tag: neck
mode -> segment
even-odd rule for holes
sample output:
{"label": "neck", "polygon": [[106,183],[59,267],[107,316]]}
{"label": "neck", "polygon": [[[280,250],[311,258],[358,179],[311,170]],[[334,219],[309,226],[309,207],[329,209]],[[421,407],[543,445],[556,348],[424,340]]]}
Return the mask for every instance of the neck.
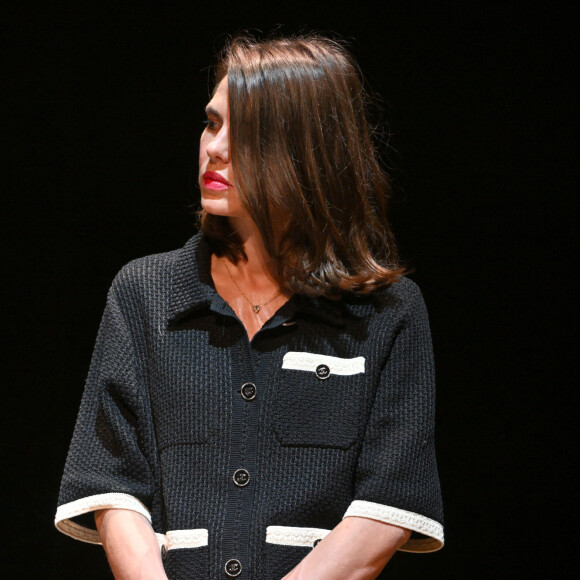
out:
{"label": "neck", "polygon": [[254,222],[250,220],[234,220],[230,218],[232,227],[238,234],[241,239],[244,250],[248,259],[247,262],[239,261],[236,266],[237,270],[245,277],[252,278],[261,277],[265,275],[271,277],[270,270],[272,259],[267,251],[260,233]]}

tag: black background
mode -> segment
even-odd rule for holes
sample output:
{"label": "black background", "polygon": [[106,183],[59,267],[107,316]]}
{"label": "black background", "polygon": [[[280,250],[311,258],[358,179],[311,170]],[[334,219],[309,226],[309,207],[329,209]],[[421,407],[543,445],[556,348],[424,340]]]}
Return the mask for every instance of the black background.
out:
{"label": "black background", "polygon": [[446,512],[446,548],[432,555],[399,554],[407,578],[573,578],[566,565],[573,555],[574,476],[577,453],[572,443],[575,344],[572,241],[575,232],[574,125],[573,13],[552,2],[534,7],[510,2],[458,2],[306,3],[280,8],[264,3],[223,1],[213,4],[77,3],[67,7],[45,4],[40,12],[22,7],[2,18],[5,89],[3,93],[3,156],[8,174],[3,180],[5,275],[2,416],[2,575],[7,578],[110,578],[102,549],[70,540],[52,528],[59,481],[108,287],[118,269],[132,258],[180,247],[195,231],[190,206],[197,207],[197,146],[208,90],[208,68],[225,35],[243,28],[267,31],[278,23],[286,33],[305,29],[335,32],[347,40],[374,89],[383,96],[383,109],[391,134],[389,157],[395,188],[391,217],[402,255],[424,293],[430,313],[438,369],[438,455]]}

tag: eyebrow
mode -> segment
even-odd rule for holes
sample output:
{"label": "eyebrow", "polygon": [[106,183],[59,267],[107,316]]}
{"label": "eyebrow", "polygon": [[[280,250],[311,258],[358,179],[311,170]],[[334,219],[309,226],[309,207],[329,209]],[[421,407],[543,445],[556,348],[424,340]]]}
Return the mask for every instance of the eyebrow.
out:
{"label": "eyebrow", "polygon": [[221,116],[216,109],[215,110],[212,106],[208,105],[205,109],[206,114],[209,116],[213,116],[221,120]]}

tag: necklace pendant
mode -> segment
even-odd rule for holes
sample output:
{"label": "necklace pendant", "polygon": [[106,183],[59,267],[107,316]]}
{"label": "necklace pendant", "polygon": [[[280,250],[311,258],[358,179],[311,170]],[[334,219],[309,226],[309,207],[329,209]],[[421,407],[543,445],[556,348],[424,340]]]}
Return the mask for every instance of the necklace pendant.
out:
{"label": "necklace pendant", "polygon": [[261,307],[258,305],[253,305],[252,307],[254,312],[257,314],[259,313]]}

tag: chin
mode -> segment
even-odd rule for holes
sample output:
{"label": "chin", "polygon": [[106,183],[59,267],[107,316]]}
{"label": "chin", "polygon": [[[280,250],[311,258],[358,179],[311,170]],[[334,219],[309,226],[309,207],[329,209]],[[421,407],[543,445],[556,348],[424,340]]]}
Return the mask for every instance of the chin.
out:
{"label": "chin", "polygon": [[202,209],[208,213],[214,215],[229,217],[228,205],[226,200],[220,199],[204,198],[202,193],[201,205]]}

